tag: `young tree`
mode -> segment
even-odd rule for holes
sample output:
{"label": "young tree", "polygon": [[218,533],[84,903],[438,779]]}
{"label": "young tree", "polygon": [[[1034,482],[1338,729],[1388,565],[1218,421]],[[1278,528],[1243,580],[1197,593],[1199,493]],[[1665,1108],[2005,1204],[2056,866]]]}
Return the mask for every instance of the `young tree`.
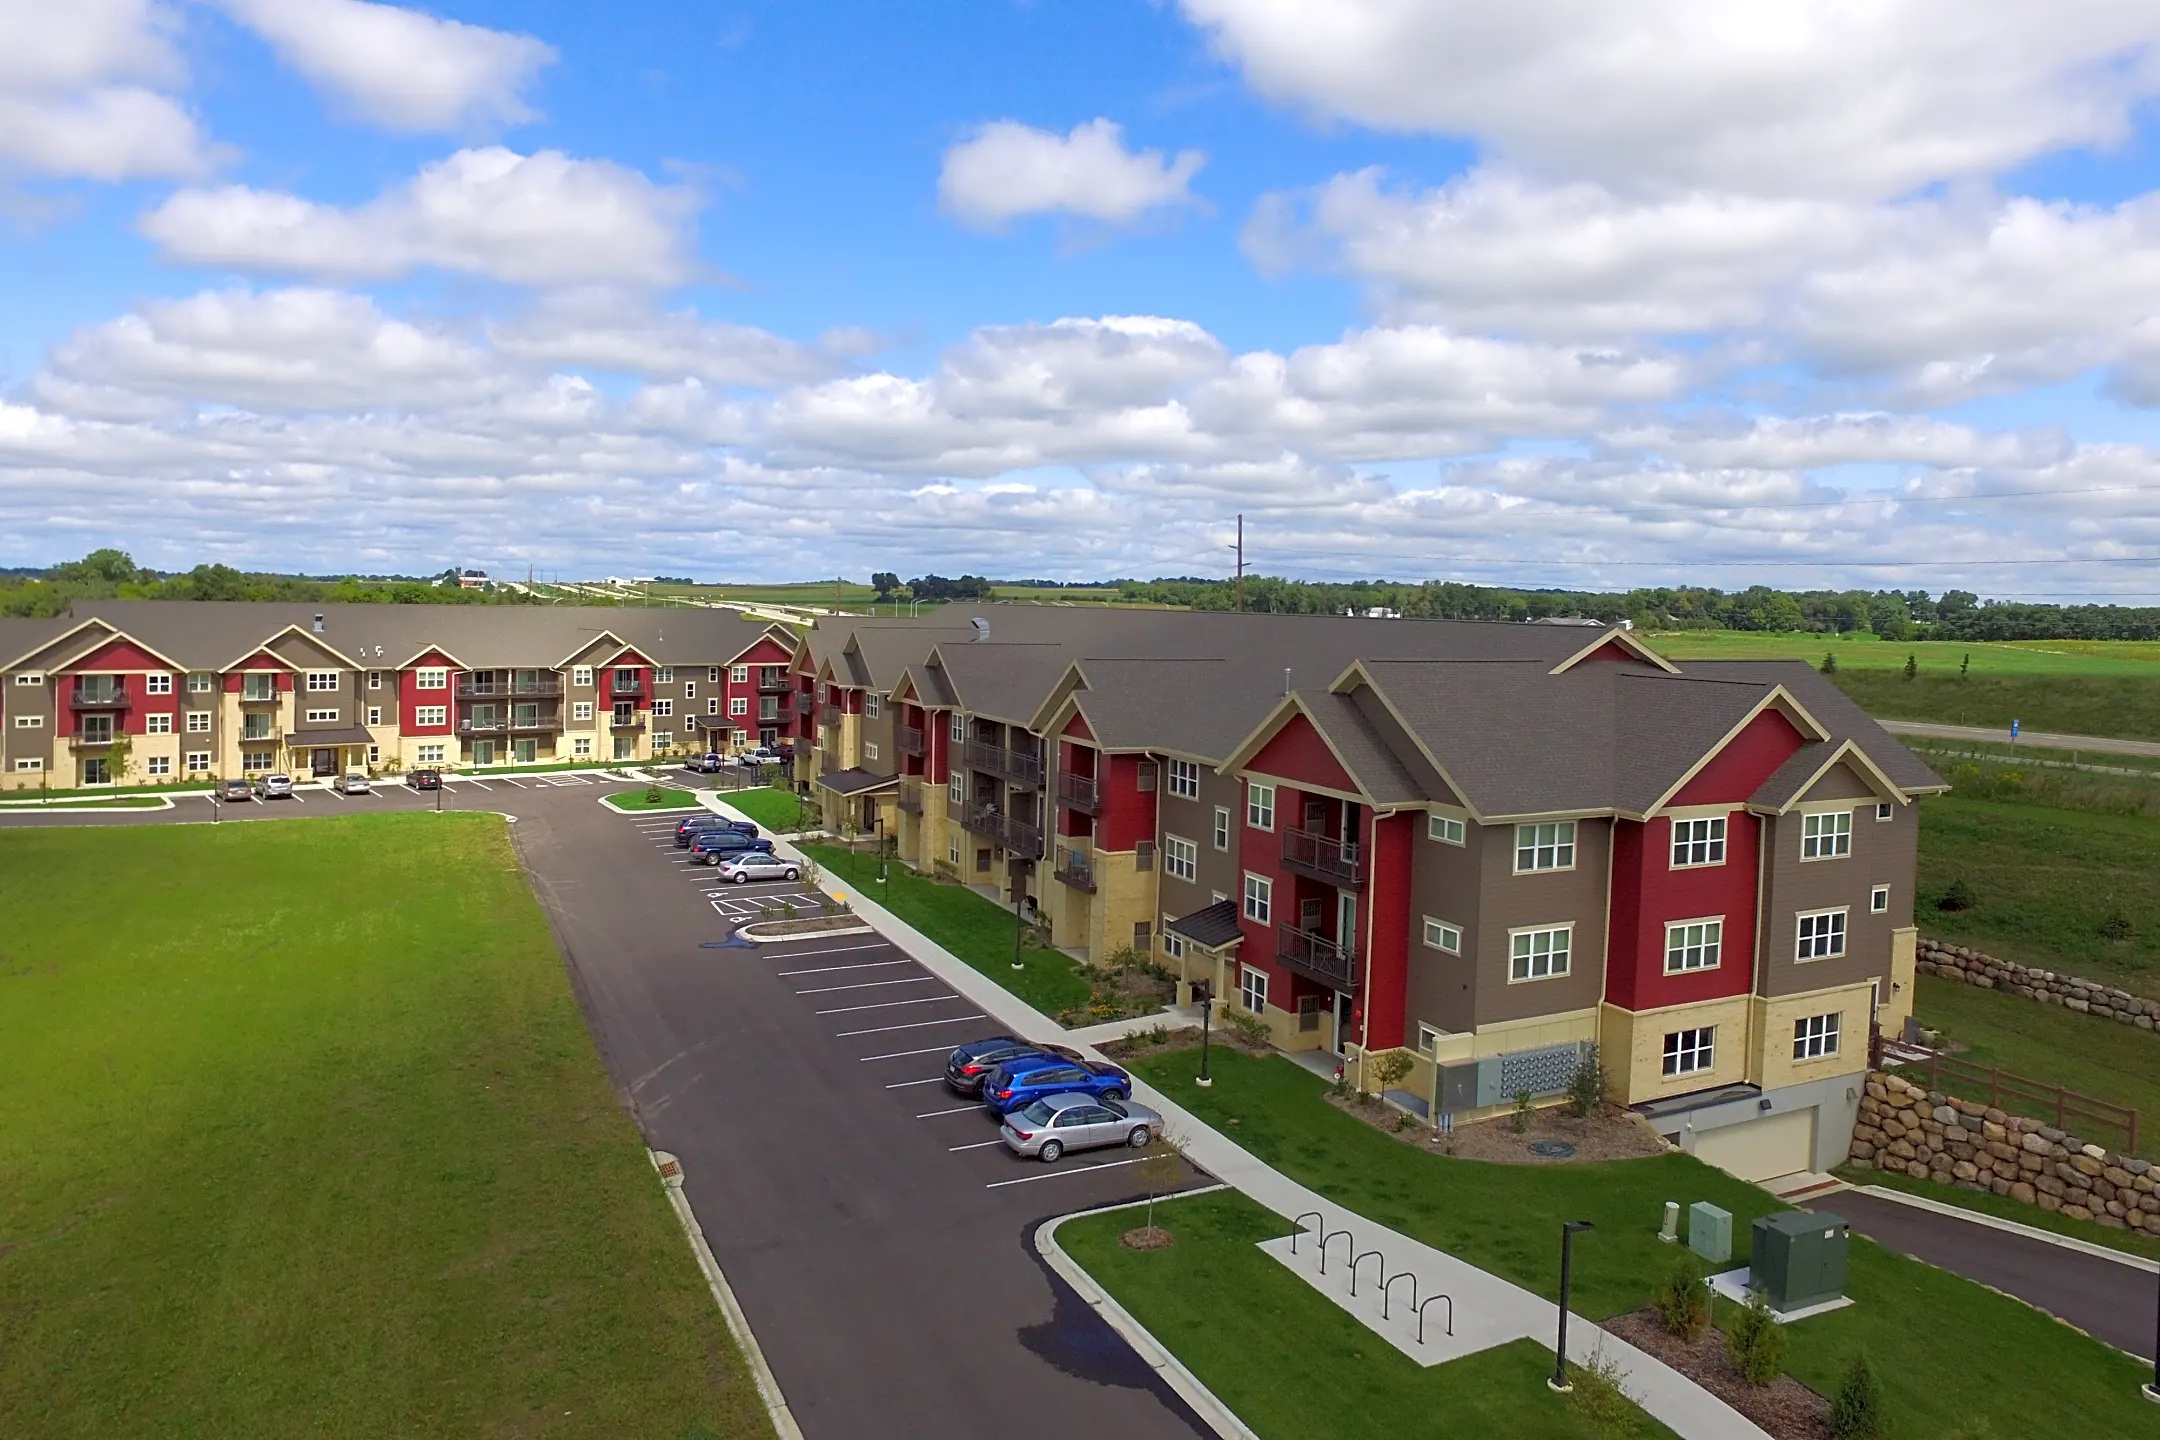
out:
{"label": "young tree", "polygon": [[1827,676],[1836,674],[1838,669],[1838,663],[1834,652],[1826,652],[1818,668],[1821,673]]}
{"label": "young tree", "polygon": [[132,741],[129,733],[115,725],[112,742],[106,753],[107,776],[109,783],[116,785],[124,784],[132,763]]}
{"label": "young tree", "polygon": [[1701,1336],[1711,1320],[1711,1295],[1694,1254],[1684,1251],[1677,1257],[1673,1271],[1652,1295],[1652,1307],[1660,1321],[1670,1333],[1690,1343]]}
{"label": "young tree", "polygon": [[1609,1085],[1609,1079],[1597,1046],[1591,1045],[1580,1062],[1569,1089],[1570,1111],[1578,1118],[1589,1118],[1604,1101]]}
{"label": "young tree", "polygon": [[1885,1433],[1884,1402],[1880,1383],[1864,1351],[1855,1351],[1833,1402],[1831,1417],[1832,1434],[1839,1440],[1881,1440]]}
{"label": "young tree", "polygon": [[1136,1177],[1147,1193],[1148,1201],[1143,1235],[1146,1242],[1153,1243],[1165,1237],[1153,1224],[1153,1206],[1159,1195],[1174,1189],[1184,1177],[1183,1157],[1179,1147],[1167,1133],[1157,1133],[1150,1140],[1135,1168]]}
{"label": "young tree", "polygon": [[1908,681],[1914,680],[1919,672],[1916,653],[1909,653],[1907,660],[1902,668],[1903,678]]}

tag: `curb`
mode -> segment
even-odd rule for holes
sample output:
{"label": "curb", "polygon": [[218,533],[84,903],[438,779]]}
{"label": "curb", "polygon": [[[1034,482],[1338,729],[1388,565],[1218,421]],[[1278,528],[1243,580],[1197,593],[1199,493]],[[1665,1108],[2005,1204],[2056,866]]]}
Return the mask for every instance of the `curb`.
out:
{"label": "curb", "polygon": [[682,1188],[681,1165],[672,1154],[648,1150],[648,1155],[658,1174],[729,1329],[743,1355],[760,1398],[764,1404],[779,1440],[802,1440],[802,1433],[736,1298],[716,1260]]}
{"label": "curb", "polygon": [[1960,1207],[1952,1204],[1876,1185],[1861,1185],[1851,1187],[1861,1194],[1946,1216],[2123,1264],[2149,1273],[2160,1274],[2160,1262],[2092,1242]]}
{"label": "curb", "polygon": [[[1222,1440],[1260,1440],[1256,1433],[1247,1425],[1055,1242],[1056,1231],[1069,1220],[1144,1207],[1148,1202],[1143,1200],[1070,1213],[1044,1222],[1035,1230],[1033,1242],[1038,1253],[1174,1392],[1179,1395]],[[1161,1204],[1231,1188],[1219,1184],[1159,1198]]]}
{"label": "curb", "polygon": [[751,927],[762,922],[754,921],[747,925],[739,927],[734,933],[735,937],[750,945],[764,945],[800,942],[810,940],[821,940],[877,933],[874,927],[866,923],[850,927],[795,935],[765,936],[748,933]]}

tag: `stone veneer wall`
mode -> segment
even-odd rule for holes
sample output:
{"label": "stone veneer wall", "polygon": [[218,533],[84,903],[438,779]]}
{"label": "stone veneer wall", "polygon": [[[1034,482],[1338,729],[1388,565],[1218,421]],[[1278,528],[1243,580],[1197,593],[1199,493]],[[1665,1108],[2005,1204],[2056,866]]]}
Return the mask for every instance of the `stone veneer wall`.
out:
{"label": "stone veneer wall", "polygon": [[2114,987],[2000,960],[1971,949],[1922,937],[1918,940],[1916,966],[1919,973],[1937,975],[2094,1015],[2152,1031],[2160,1019],[2160,1001],[2146,999]]}
{"label": "stone veneer wall", "polygon": [[2107,1151],[2041,1122],[1923,1088],[1897,1075],[1869,1072],[1850,1153],[1854,1165],[1889,1170],[1973,1190],[1985,1190],[2078,1219],[2160,1235],[2160,1190],[2148,1161]]}

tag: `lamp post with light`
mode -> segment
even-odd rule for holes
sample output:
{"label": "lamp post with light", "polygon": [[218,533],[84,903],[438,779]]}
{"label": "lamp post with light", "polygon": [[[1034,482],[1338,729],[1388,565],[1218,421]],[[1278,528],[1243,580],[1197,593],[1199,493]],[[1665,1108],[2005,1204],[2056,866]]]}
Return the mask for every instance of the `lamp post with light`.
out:
{"label": "lamp post with light", "polygon": [[1553,1391],[1564,1394],[1571,1393],[1573,1387],[1566,1374],[1566,1343],[1571,1283],[1571,1263],[1572,1241],[1577,1232],[1595,1229],[1594,1224],[1586,1220],[1571,1220],[1563,1223],[1563,1233],[1558,1320],[1554,1373],[1547,1383]]}

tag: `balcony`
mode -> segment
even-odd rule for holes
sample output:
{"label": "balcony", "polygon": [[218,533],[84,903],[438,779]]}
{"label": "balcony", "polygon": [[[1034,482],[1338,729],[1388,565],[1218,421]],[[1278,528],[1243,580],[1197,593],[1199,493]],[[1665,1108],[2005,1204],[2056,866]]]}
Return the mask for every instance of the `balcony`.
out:
{"label": "balcony", "polygon": [[1017,783],[1031,786],[1039,784],[1042,776],[1042,760],[1039,753],[1014,749],[977,740],[968,740],[965,745],[965,759],[970,767],[1005,777]]}
{"label": "balcony", "polygon": [[783,670],[776,672],[761,672],[757,684],[757,689],[760,694],[784,694],[793,688],[794,682],[793,677]]}
{"label": "balcony", "polygon": [[274,687],[268,688],[246,685],[239,696],[241,704],[252,704],[275,703],[281,698],[279,693]]}
{"label": "balcony", "polygon": [[455,692],[460,699],[523,696],[557,697],[563,692],[560,676],[551,673],[523,681],[511,680],[483,679],[468,675],[459,678]]}
{"label": "balcony", "polygon": [[114,683],[94,684],[78,682],[70,696],[70,709],[77,711],[103,709],[127,709],[131,703],[126,687]]}
{"label": "balcony", "polygon": [[807,715],[813,712],[816,703],[813,695],[807,692],[797,692],[794,698],[794,709],[799,714]]}
{"label": "balcony", "polygon": [[919,782],[902,781],[898,787],[897,798],[897,806],[901,812],[918,816],[923,815],[923,804],[922,787]]}
{"label": "balcony", "polygon": [[1057,802],[1059,806],[1092,816],[1100,815],[1100,802],[1097,782],[1095,778],[1061,770],[1057,778]]}
{"label": "balcony", "polygon": [[768,702],[761,702],[756,718],[759,725],[774,725],[780,722],[781,716],[777,707],[772,705]]}
{"label": "balcony", "polygon": [[899,752],[905,755],[920,756],[925,755],[925,739],[923,729],[916,727],[896,726],[896,742]]}
{"label": "balcony", "polygon": [[79,732],[68,737],[70,746],[77,749],[102,748],[107,747],[114,743],[115,735],[114,731],[108,728],[92,731]]}
{"label": "balcony", "polygon": [[481,736],[504,735],[508,733],[510,728],[508,720],[499,716],[491,718],[461,718],[457,725],[457,733],[463,736]]}
{"label": "balcony", "polygon": [[1015,856],[1026,859],[1040,859],[1043,854],[1041,829],[1037,826],[1003,814],[993,807],[979,806],[968,809],[962,822],[965,829],[989,839]]}
{"label": "balcony", "polygon": [[1282,862],[1286,869],[1339,886],[1362,887],[1365,879],[1359,845],[1354,841],[1339,841],[1328,836],[1293,828],[1283,831]]}
{"label": "balcony", "polygon": [[616,714],[612,715],[610,721],[610,729],[619,733],[628,733],[642,731],[646,728],[646,722],[635,711],[628,715]]}
{"label": "balcony", "polygon": [[1094,894],[1097,888],[1093,872],[1091,855],[1081,850],[1060,848],[1053,875],[1058,882],[1087,893]]}
{"label": "balcony", "polygon": [[642,679],[632,679],[626,680],[618,676],[613,679],[608,689],[608,693],[618,696],[641,696],[644,692]]}
{"label": "balcony", "polygon": [[1277,929],[1277,958],[1290,968],[1341,991],[1355,992],[1358,982],[1357,958],[1354,951],[1320,935],[1285,925]]}

